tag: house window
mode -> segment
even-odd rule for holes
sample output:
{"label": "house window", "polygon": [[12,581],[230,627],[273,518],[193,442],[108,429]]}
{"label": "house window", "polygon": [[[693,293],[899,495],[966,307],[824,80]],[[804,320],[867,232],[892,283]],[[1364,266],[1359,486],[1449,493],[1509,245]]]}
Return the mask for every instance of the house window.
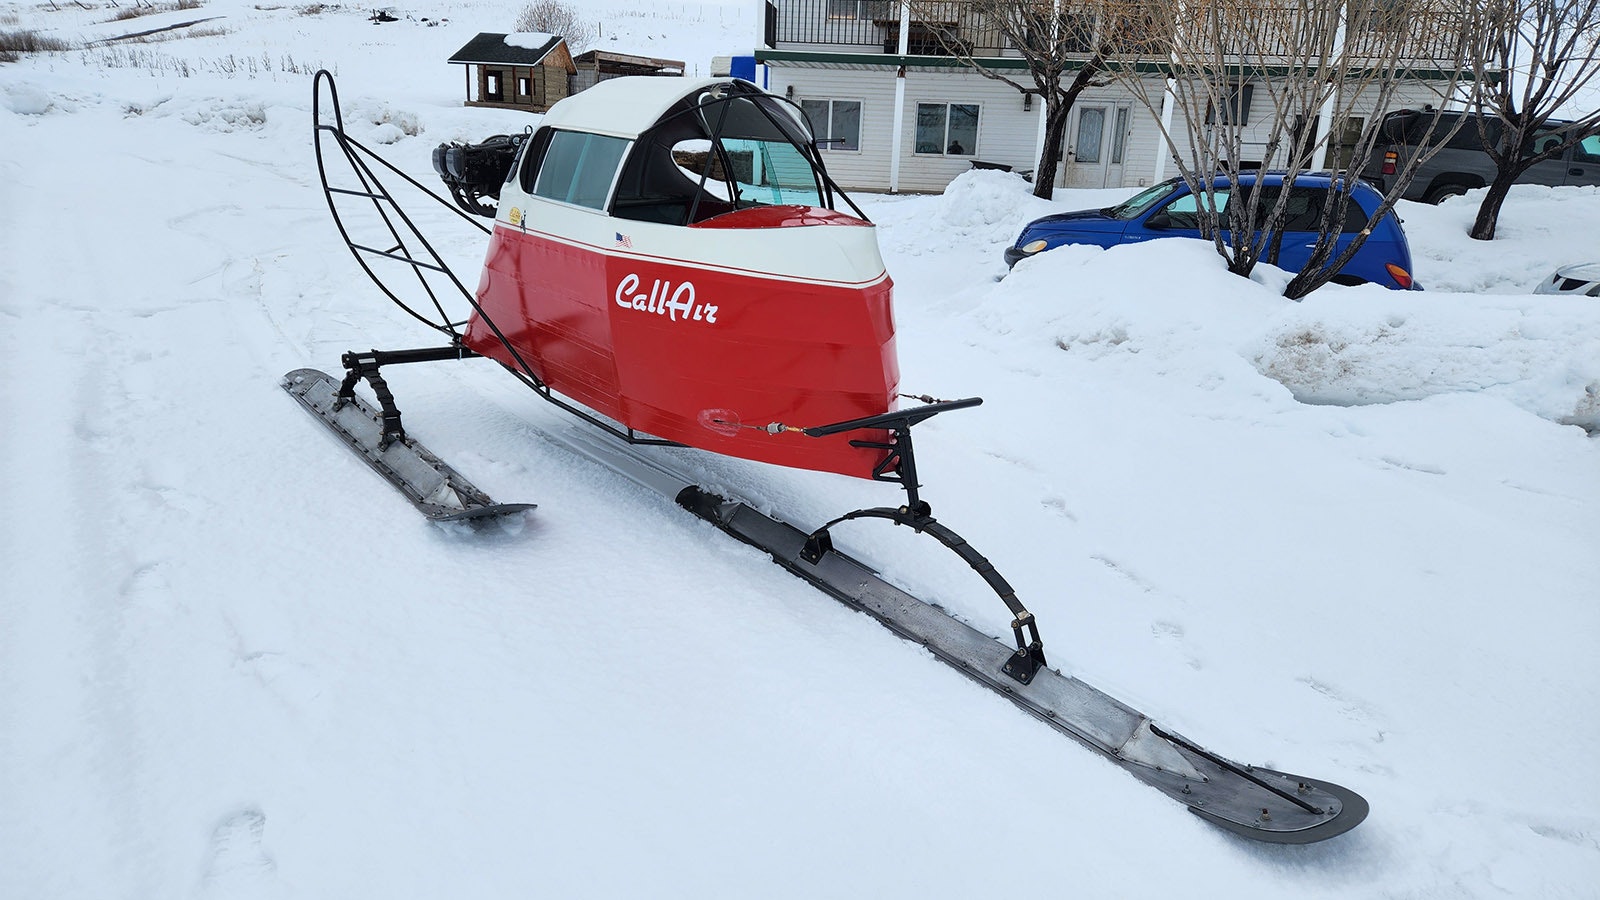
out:
{"label": "house window", "polygon": [[1112,136],[1112,142],[1110,163],[1115,164],[1122,164],[1124,160],[1125,148],[1130,111],[1128,107],[1119,107],[1116,113],[1114,130]]}
{"label": "house window", "polygon": [[502,72],[495,70],[486,70],[485,75],[485,97],[492,101],[503,101]]}
{"label": "house window", "polygon": [[827,0],[827,16],[831,19],[886,19],[895,16],[890,0]]}
{"label": "house window", "polygon": [[974,156],[976,152],[980,108],[977,104],[917,103],[915,152],[919,154],[938,154],[952,156]]}
{"label": "house window", "polygon": [[[1222,102],[1220,120],[1223,124],[1234,125],[1248,125],[1253,88],[1251,84],[1228,86]],[[1213,124],[1217,121],[1216,110],[1208,103],[1206,124]]]}
{"label": "house window", "polygon": [[518,95],[521,97],[527,97],[531,94],[530,85],[530,79],[527,77],[518,77]]}
{"label": "house window", "polygon": [[819,149],[826,151],[858,151],[860,147],[861,102],[857,101],[823,100],[808,100],[801,100],[801,107],[812,125]]}
{"label": "house window", "polygon": [[1079,112],[1078,131],[1075,158],[1078,163],[1100,163],[1105,114],[1105,107],[1082,107]]}
{"label": "house window", "polygon": [[621,160],[631,142],[621,138],[567,131],[555,131],[552,137],[539,171],[533,192],[537,196],[594,209],[604,209]]}

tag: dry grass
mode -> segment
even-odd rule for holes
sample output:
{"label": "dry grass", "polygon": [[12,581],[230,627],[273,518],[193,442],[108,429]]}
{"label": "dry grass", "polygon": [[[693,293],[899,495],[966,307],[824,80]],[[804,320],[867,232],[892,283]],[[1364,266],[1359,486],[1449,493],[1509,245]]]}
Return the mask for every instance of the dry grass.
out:
{"label": "dry grass", "polygon": [[128,41],[84,52],[84,63],[108,69],[141,69],[154,74],[170,74],[185,78],[206,75],[252,79],[275,80],[308,76],[323,68],[337,69],[320,63],[298,61],[290,53],[274,57],[266,53],[256,56],[241,56],[230,54],[221,57],[192,59],[172,56],[154,48],[139,45],[149,43],[145,41]]}
{"label": "dry grass", "polygon": [[121,21],[157,13],[182,10],[199,9],[203,5],[202,0],[173,0],[173,2],[139,4],[129,7],[121,7],[113,16],[112,21]]}
{"label": "dry grass", "polygon": [[46,36],[30,30],[17,30],[15,31],[0,31],[0,62],[13,62],[27,54],[63,51],[73,49],[71,44],[63,40]]}

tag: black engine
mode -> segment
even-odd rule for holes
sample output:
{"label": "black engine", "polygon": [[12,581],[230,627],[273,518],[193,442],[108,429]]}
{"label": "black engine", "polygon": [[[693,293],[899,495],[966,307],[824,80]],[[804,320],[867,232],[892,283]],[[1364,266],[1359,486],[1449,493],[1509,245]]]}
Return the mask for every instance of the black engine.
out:
{"label": "black engine", "polygon": [[501,187],[508,179],[517,155],[529,135],[525,133],[510,135],[495,135],[475,144],[453,142],[441,144],[434,149],[432,159],[434,169],[449,189],[454,200],[461,209],[476,215],[492,218],[497,214],[495,202],[486,202],[484,198],[498,199]]}

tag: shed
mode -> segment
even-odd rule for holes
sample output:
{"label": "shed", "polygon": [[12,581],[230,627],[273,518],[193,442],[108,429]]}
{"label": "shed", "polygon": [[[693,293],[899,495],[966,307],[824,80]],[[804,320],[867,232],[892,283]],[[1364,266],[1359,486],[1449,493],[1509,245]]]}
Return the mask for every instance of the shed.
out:
{"label": "shed", "polygon": [[604,80],[627,76],[657,76],[682,77],[686,69],[684,61],[640,56],[597,50],[592,50],[575,57],[577,73],[574,79],[574,92],[585,90]]}
{"label": "shed", "polygon": [[578,72],[563,37],[541,33],[480,33],[449,58],[448,63],[466,65],[467,77],[467,99],[464,105],[518,109],[542,113],[569,94],[569,78]]}

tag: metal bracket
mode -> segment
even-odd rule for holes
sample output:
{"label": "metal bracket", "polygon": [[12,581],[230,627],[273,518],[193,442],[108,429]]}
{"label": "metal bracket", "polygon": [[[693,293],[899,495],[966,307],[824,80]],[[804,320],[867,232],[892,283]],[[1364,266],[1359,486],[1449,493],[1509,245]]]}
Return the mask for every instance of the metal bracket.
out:
{"label": "metal bracket", "polygon": [[381,435],[379,445],[380,450],[396,442],[403,442],[406,438],[400,414],[391,391],[380,373],[380,367],[384,365],[471,358],[480,355],[465,347],[457,344],[445,347],[389,351],[370,350],[364,353],[353,351],[346,352],[340,357],[346,373],[337,392],[334,409],[339,409],[354,398],[354,388],[358,381],[365,379],[371,386],[381,408]]}
{"label": "metal bracket", "polygon": [[881,518],[933,537],[966,561],[1000,597],[1014,617],[1011,623],[1017,649],[1002,667],[1002,673],[1023,684],[1029,684],[1041,668],[1047,666],[1035,618],[1020,602],[1008,582],[997,572],[991,563],[962,537],[933,518],[930,505],[920,498],[911,427],[940,412],[979,405],[981,398],[931,403],[920,407],[804,430],[808,436],[819,437],[859,429],[888,428],[891,441],[850,440],[852,446],[885,450],[885,458],[874,468],[873,479],[901,484],[907,495],[907,503],[897,508],[882,507],[856,510],[833,519],[807,536],[799,555],[801,560],[815,567],[834,548],[829,529],[843,521],[864,518]]}
{"label": "metal bracket", "polygon": [[[1046,665],[1042,644],[1035,620],[1032,614],[1025,610],[1011,622],[1017,645],[1017,649],[1002,667],[1004,673],[1024,684],[1030,683],[1039,670]],[[1024,628],[1029,631],[1031,639],[1024,639]]]}

